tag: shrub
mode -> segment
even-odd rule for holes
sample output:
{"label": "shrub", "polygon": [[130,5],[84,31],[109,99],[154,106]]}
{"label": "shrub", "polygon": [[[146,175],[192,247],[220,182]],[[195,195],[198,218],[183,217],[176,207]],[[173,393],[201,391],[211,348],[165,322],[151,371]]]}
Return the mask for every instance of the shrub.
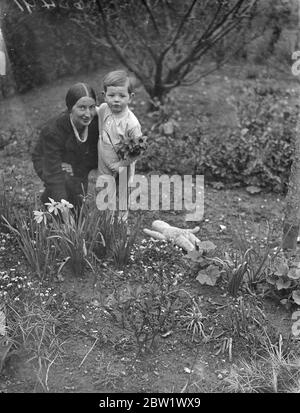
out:
{"label": "shrub", "polygon": [[163,136],[157,132],[153,132],[149,140],[150,144],[147,152],[138,164],[139,168],[145,171],[157,171],[161,173],[198,174],[204,174],[206,181],[216,180],[227,184],[244,185],[254,185],[278,192],[286,191],[292,158],[297,114],[297,107],[291,103],[295,93],[291,90],[285,90],[266,84],[248,82],[239,88],[234,95],[228,101],[235,110],[238,126],[234,128],[229,125],[218,131],[213,127],[206,129],[204,123],[189,134],[175,138]]}

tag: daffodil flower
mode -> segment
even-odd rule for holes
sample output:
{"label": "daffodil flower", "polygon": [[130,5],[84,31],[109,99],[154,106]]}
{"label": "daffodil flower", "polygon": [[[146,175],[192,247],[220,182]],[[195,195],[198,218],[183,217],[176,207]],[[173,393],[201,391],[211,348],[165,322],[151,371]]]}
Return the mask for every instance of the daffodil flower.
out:
{"label": "daffodil flower", "polygon": [[46,216],[45,212],[38,210],[40,211],[33,211],[34,216],[34,220],[39,224],[43,221],[45,225],[46,223]]}
{"label": "daffodil flower", "polygon": [[70,209],[74,207],[73,204],[72,204],[67,201],[63,199],[61,199],[60,206],[64,208],[68,208]]}
{"label": "daffodil flower", "polygon": [[50,202],[45,203],[46,206],[47,204],[48,210],[50,213],[54,213],[54,215],[58,215],[59,209],[59,203],[55,201],[53,201],[55,200],[49,197]]}

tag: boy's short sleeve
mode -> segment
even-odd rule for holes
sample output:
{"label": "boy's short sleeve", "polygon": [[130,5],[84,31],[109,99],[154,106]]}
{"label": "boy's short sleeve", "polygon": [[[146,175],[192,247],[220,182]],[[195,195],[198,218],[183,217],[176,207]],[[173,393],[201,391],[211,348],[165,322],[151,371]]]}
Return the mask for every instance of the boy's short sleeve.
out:
{"label": "boy's short sleeve", "polygon": [[138,137],[142,136],[142,132],[140,123],[136,117],[132,112],[130,112],[130,116],[128,118],[127,126],[127,130],[130,135],[134,137]]}

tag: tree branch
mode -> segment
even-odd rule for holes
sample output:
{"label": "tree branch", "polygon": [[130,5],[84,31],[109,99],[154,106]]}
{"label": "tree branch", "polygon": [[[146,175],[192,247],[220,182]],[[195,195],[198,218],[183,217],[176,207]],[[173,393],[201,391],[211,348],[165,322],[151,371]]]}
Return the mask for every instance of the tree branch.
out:
{"label": "tree branch", "polygon": [[[206,40],[203,39],[203,34],[199,39],[194,47],[192,47],[189,53],[174,67],[170,70],[165,80],[167,84],[172,83],[174,78],[177,78],[182,68],[190,62],[194,62],[198,60],[210,49],[222,38],[228,33],[233,30],[233,28],[241,23],[241,18],[229,19],[230,15],[228,11],[228,13],[226,13],[227,19],[222,18],[222,23],[218,22],[206,35]],[[237,11],[245,0],[240,0],[231,8],[230,12]],[[216,31],[218,36],[213,39],[209,39]],[[248,6],[246,5],[244,10],[249,8],[249,3]],[[251,6],[252,8],[253,3],[252,1]],[[225,26],[222,28],[222,25]]]}
{"label": "tree branch", "polygon": [[185,13],[180,22],[177,30],[173,38],[170,43],[163,51],[161,55],[162,58],[165,58],[164,57],[173,46],[177,40],[184,26],[186,21],[192,12],[198,0],[192,0],[192,2],[186,13]]}
{"label": "tree branch", "polygon": [[161,34],[159,30],[159,28],[150,7],[149,8],[148,1],[146,0],[141,0],[142,3],[146,9],[149,15],[152,22],[154,28],[157,34],[158,35],[160,36]]}

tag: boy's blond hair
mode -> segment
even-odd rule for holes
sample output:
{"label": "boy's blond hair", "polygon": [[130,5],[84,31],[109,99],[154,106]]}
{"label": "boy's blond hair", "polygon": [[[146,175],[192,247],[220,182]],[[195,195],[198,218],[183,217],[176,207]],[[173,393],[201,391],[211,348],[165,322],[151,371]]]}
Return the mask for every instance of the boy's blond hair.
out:
{"label": "boy's blond hair", "polygon": [[134,83],[134,79],[124,70],[116,70],[108,73],[106,75],[103,80],[104,93],[105,92],[106,92],[108,87],[110,86],[114,86],[114,87],[118,86],[122,86],[126,85],[127,82],[128,84],[128,92],[129,94],[133,93]]}

